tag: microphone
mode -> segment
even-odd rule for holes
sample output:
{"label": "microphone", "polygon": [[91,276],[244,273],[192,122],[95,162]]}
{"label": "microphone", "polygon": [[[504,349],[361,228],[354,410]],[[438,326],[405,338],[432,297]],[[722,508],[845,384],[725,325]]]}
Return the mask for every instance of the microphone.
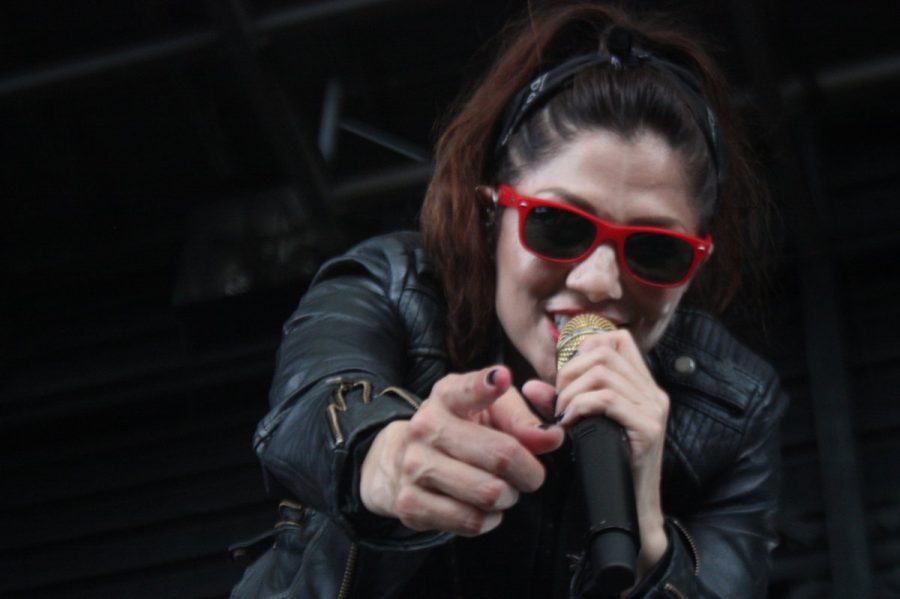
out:
{"label": "microphone", "polygon": [[[621,426],[606,417],[590,416],[579,420],[569,431],[574,447],[575,460],[584,495],[589,526],[587,544],[593,572],[594,585],[588,584],[584,587],[584,597],[618,596],[633,585],[636,579],[636,558],[640,545],[640,541],[631,468],[629,464],[627,439]],[[564,326],[557,344],[557,368],[561,368],[577,351],[580,344],[587,336],[615,330],[615,325],[597,314],[585,313],[575,316]]]}

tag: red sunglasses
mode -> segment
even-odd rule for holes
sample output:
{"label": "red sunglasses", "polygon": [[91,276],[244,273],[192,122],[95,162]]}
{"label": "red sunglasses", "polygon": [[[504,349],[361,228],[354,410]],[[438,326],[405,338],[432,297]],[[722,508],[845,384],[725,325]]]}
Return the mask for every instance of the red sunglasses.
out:
{"label": "red sunglasses", "polygon": [[508,185],[502,184],[495,190],[494,201],[501,206],[517,208],[519,215],[519,234],[522,245],[538,257],[554,263],[574,263],[584,260],[600,245],[608,241],[613,242],[621,268],[638,281],[649,286],[668,288],[685,284],[700,264],[710,256],[713,248],[711,237],[697,238],[659,227],[618,225],[608,222],[569,204],[521,195]]}

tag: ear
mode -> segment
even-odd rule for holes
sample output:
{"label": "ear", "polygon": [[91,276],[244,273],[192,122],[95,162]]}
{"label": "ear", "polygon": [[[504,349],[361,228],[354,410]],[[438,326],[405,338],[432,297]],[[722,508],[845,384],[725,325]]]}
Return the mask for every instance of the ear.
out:
{"label": "ear", "polygon": [[495,188],[491,186],[485,185],[479,185],[475,187],[475,190],[481,200],[487,204],[495,204],[494,199],[496,192]]}
{"label": "ear", "polygon": [[474,189],[481,203],[482,221],[487,231],[492,231],[496,223],[497,213],[498,208],[495,199],[496,193],[496,189],[487,185],[479,185]]}

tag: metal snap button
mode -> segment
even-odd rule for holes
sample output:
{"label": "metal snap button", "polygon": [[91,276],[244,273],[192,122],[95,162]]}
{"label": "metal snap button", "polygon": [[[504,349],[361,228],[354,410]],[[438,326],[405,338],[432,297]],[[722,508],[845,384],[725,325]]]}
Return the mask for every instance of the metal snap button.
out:
{"label": "metal snap button", "polygon": [[674,367],[677,372],[684,375],[693,374],[696,370],[697,365],[695,360],[689,356],[680,356],[674,360]]}

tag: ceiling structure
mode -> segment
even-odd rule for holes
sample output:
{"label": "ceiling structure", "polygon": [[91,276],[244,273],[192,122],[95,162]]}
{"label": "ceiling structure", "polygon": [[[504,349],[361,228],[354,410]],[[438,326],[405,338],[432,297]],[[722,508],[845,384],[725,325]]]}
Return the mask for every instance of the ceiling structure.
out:
{"label": "ceiling structure", "polygon": [[[95,0],[91,2],[8,0],[0,9],[0,185],[5,277],[0,395],[4,497],[0,502],[0,596],[65,597],[224,597],[246,564],[228,562],[225,547],[274,523],[249,444],[255,421],[263,414],[279,329],[321,261],[373,233],[415,226],[435,136],[456,95],[483,70],[501,24],[525,5],[516,0]],[[784,427],[784,499],[770,597],[894,597],[900,589],[900,341],[893,313],[900,288],[900,108],[900,45],[895,2],[828,3],[806,1],[649,2],[631,5],[681,10],[720,54],[752,131],[782,216],[769,307],[762,315],[739,305],[726,316],[747,341],[773,359],[793,400]]]}

